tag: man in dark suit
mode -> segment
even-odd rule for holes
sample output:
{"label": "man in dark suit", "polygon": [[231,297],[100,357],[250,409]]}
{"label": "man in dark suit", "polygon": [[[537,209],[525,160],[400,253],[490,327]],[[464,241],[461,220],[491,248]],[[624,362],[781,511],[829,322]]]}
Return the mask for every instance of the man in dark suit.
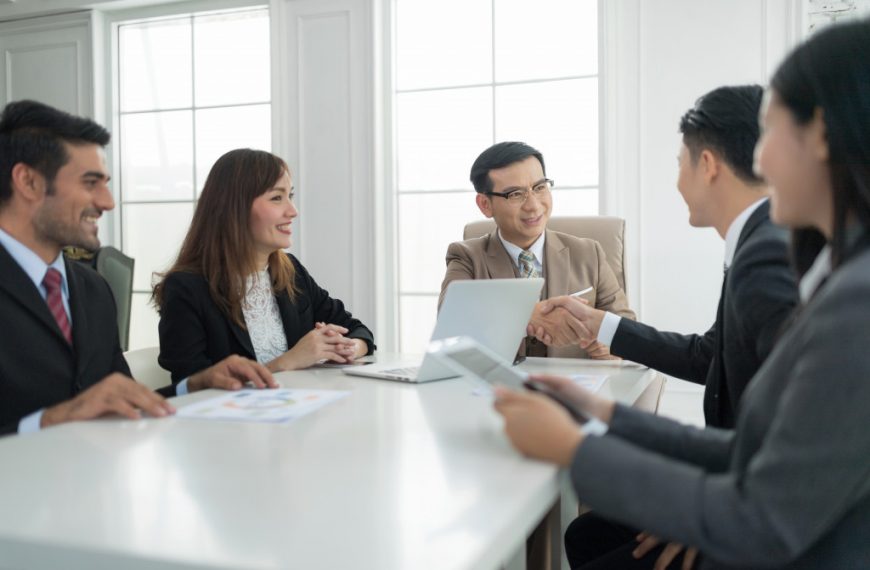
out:
{"label": "man in dark suit", "polygon": [[[142,411],[157,418],[172,413],[175,409],[161,396],[132,381],[119,344],[114,300],[106,282],[91,269],[62,257],[61,247],[71,245],[92,250],[98,248],[97,222],[103,212],[114,208],[103,150],[111,135],[90,119],[73,116],[35,101],[21,101],[8,104],[0,117],[0,324],[0,434],[34,431],[47,426],[115,413],[136,419]],[[191,390],[209,387],[239,388],[244,380],[259,386],[275,385],[270,373],[258,364],[236,356],[190,377]]]}
{"label": "man in dark suit", "polygon": [[[753,152],[759,134],[758,115],[763,92],[760,86],[722,87],[702,96],[680,121],[683,138],[680,150],[678,188],[689,208],[691,226],[715,228],[725,241],[724,278],[715,323],[704,335],[661,332],[652,327],[589,307],[571,298],[554,299],[548,308],[559,307],[583,338],[593,338],[610,347],[611,353],[646,365],[682,379],[705,384],[704,410],[707,426],[733,429],[741,395],[772,349],[782,325],[798,303],[797,283],[787,260],[788,233],[770,223],[766,185],[752,172]],[[630,553],[635,549],[634,532],[613,525],[612,541],[605,540],[607,522],[591,514],[578,519],[566,533],[566,546],[577,567],[597,559],[595,568],[651,567],[652,555],[632,566]],[[637,549],[637,554],[645,553],[657,541],[653,536]],[[600,558],[605,543],[616,549],[605,560]],[[556,336],[538,328],[535,332],[546,342]],[[675,553],[676,547],[669,546],[668,553]],[[617,545],[624,544],[621,554]]]}

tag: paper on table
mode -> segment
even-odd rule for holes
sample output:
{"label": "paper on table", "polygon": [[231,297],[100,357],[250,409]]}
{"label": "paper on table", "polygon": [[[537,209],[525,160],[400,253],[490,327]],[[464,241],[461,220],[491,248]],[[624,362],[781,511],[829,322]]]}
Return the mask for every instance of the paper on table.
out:
{"label": "paper on table", "polygon": [[[578,385],[590,391],[595,392],[599,391],[608,377],[607,375],[574,374],[574,375],[567,376]],[[471,392],[477,396],[492,396],[493,392],[491,387],[481,381],[479,385]]]}
{"label": "paper on table", "polygon": [[347,391],[298,389],[250,389],[227,393],[182,407],[176,413],[177,417],[199,419],[279,423],[299,418],[348,395]]}
{"label": "paper on table", "polygon": [[608,377],[607,375],[574,374],[568,377],[576,383],[576,384],[590,391],[595,392],[599,391]]}

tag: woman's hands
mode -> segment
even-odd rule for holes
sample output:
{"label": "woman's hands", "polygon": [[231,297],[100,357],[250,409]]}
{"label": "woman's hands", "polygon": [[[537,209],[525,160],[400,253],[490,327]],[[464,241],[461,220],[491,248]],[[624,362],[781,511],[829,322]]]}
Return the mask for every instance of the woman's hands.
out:
{"label": "woman's hands", "polygon": [[273,372],[305,368],[324,360],[340,363],[350,363],[355,359],[365,355],[369,350],[364,340],[347,338],[348,329],[335,324],[316,323],[314,328],[301,339],[289,350],[266,366]]}
{"label": "woman's hands", "polygon": [[[583,436],[575,423],[565,409],[544,395],[528,392],[519,392],[499,387],[496,391],[495,408],[505,419],[505,431],[514,446],[525,455],[565,466],[569,465],[577,447],[583,440]],[[586,414],[609,424],[613,414],[614,403],[582,388],[568,378],[542,375],[533,375],[528,379],[544,386],[550,391],[558,394]]]}

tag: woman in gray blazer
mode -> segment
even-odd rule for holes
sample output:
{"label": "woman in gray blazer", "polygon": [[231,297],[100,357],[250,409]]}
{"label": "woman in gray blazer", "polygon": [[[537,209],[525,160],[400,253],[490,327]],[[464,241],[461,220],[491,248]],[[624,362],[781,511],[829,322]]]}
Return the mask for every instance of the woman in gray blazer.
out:
{"label": "woman in gray blazer", "polygon": [[697,429],[619,405],[579,388],[567,379],[551,377],[536,378],[607,424],[607,433],[577,427],[563,410],[542,396],[499,389],[495,406],[505,418],[505,429],[513,444],[526,455],[568,466],[578,497],[606,518],[645,529],[662,538],[699,549],[702,568],[870,568],[870,349],[870,90],[870,20],[836,26],[820,32],[790,54],[774,76],[762,111],[763,133],[756,150],[756,167],[772,186],[771,216],[775,222],[791,227],[794,262],[800,277],[801,305],[770,356],[746,389],[735,430]]}

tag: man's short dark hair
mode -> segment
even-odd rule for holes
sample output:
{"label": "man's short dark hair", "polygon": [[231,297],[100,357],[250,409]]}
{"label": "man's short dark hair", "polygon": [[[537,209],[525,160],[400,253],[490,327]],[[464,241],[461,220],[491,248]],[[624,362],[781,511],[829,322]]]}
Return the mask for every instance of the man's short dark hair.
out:
{"label": "man's short dark hair", "polygon": [[543,171],[546,176],[544,160],[541,153],[534,148],[522,142],[501,142],[490,147],[481,153],[472,165],[470,179],[475,189],[479,193],[492,192],[493,184],[489,176],[489,171],[507,166],[533,156],[540,162]]}
{"label": "man's short dark hair", "polygon": [[90,119],[73,115],[36,101],[23,100],[9,103],[0,114],[0,207],[12,197],[11,177],[13,167],[19,163],[24,163],[38,171],[46,180],[50,188],[59,169],[70,160],[64,144],[97,144],[103,147],[109,143],[110,135],[106,129]]}
{"label": "man's short dark hair", "polygon": [[759,137],[759,111],[763,95],[763,88],[757,85],[719,87],[699,98],[692,109],[688,110],[681,118],[679,128],[693,163],[697,162],[702,151],[706,149],[716,153],[735,173],[743,181],[755,185],[762,181],[753,173],[753,156],[755,147]]}

